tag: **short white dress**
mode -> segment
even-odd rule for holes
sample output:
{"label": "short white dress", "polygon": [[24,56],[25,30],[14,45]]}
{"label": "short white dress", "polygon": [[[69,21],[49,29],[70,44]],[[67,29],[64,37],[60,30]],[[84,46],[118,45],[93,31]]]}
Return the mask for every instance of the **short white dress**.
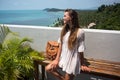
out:
{"label": "short white dress", "polygon": [[[80,52],[84,52],[85,48],[84,39],[84,30],[83,29],[79,29],[77,36],[77,44],[73,50],[69,50],[68,47],[68,40],[70,33],[70,31],[67,32],[63,38],[63,41],[61,54],[59,63],[59,67],[63,69],[62,70],[69,74],[71,74],[75,75],[80,74],[80,67],[81,65],[79,55],[81,55],[77,53]],[[57,41],[60,42],[60,39]]]}

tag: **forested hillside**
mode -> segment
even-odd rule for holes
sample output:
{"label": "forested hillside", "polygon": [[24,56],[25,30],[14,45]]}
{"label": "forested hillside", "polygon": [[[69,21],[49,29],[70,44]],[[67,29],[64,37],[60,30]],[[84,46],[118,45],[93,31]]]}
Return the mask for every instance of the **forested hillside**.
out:
{"label": "forested hillside", "polygon": [[[78,12],[79,19],[79,23],[81,27],[88,28],[88,26],[90,23],[94,23],[97,24],[92,27],[89,28],[99,29],[114,30],[120,30],[120,3],[115,3],[111,5],[102,5],[96,10],[77,10]],[[62,19],[58,18],[53,24],[55,25],[53,26],[61,26],[62,24]]]}
{"label": "forested hillside", "polygon": [[103,5],[100,7],[98,9],[96,13],[97,18],[98,22],[95,23],[97,24],[95,28],[100,29],[116,30],[120,30],[120,3],[118,3],[116,4],[107,6]]}
{"label": "forested hillside", "polygon": [[91,28],[100,29],[115,30],[120,30],[120,3],[115,3],[117,4],[109,5],[103,5],[98,8],[98,10],[94,11],[82,12],[84,11],[79,11],[79,18],[80,20],[79,21],[81,26],[86,26],[90,23],[94,22],[94,23],[97,25]]}

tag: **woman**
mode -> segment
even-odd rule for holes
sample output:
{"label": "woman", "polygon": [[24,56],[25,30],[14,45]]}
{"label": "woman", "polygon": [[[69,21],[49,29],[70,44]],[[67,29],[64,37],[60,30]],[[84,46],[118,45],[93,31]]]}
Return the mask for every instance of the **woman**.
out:
{"label": "woman", "polygon": [[[79,74],[80,72],[80,70],[85,71],[90,71],[90,70],[86,65],[85,67],[84,60],[84,55],[83,55],[85,47],[84,49],[84,31],[81,29],[80,29],[78,21],[78,15],[76,11],[71,9],[66,9],[64,13],[63,22],[64,20],[64,26],[61,32],[61,36],[59,41],[60,45],[58,53],[56,59],[46,66],[46,71],[50,72],[51,73],[55,76],[60,80],[73,80],[75,75]],[[62,68],[63,71],[65,71],[65,76],[62,76],[57,70],[58,68]]]}

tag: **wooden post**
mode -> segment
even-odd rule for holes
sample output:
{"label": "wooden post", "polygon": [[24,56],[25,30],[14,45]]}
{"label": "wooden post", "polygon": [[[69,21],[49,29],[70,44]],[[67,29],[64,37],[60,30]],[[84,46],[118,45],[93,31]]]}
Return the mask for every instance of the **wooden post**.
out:
{"label": "wooden post", "polygon": [[38,62],[34,60],[34,76],[35,80],[39,80],[39,70],[38,65],[40,64],[36,63]]}
{"label": "wooden post", "polygon": [[41,65],[42,69],[42,80],[45,80],[45,66]]}

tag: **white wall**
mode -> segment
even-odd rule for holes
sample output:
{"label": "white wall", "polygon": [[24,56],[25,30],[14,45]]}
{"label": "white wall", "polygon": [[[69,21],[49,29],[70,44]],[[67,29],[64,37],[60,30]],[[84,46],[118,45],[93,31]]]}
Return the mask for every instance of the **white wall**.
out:
{"label": "white wall", "polygon": [[[90,58],[101,59],[105,60],[114,61],[120,62],[120,41],[119,43],[120,39],[120,31],[116,31],[102,30],[85,29],[84,28],[85,32],[85,45],[86,43],[85,57]],[[13,32],[17,32],[19,33],[21,37],[28,37],[33,39],[33,43],[30,45],[36,50],[41,51],[45,51],[46,44],[48,40],[56,40],[58,39],[60,34],[61,28],[54,28],[42,26],[31,26],[15,25],[7,25]]]}

